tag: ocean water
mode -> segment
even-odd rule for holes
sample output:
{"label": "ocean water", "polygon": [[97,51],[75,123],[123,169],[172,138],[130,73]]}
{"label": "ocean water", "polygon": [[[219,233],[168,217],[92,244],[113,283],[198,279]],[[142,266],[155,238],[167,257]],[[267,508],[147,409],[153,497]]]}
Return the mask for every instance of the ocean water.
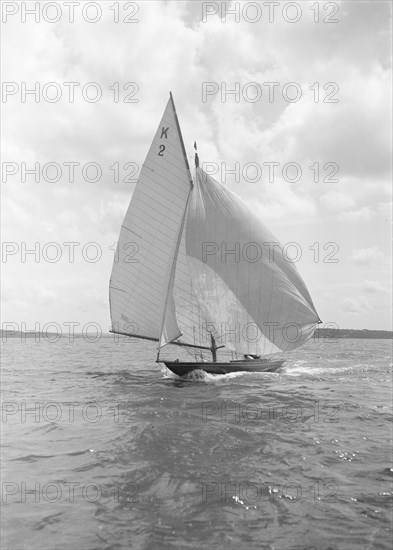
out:
{"label": "ocean water", "polygon": [[10,339],[3,346],[2,386],[3,392],[2,548],[9,550],[33,549],[48,550],[82,549],[95,550],[154,549],[355,549],[392,548],[392,429],[391,340],[344,340],[311,342],[287,355],[287,362],[279,373],[250,373],[180,379],[155,363],[155,346],[143,341],[115,342],[110,337],[91,342],[79,337],[72,342],[65,338],[57,342]]}

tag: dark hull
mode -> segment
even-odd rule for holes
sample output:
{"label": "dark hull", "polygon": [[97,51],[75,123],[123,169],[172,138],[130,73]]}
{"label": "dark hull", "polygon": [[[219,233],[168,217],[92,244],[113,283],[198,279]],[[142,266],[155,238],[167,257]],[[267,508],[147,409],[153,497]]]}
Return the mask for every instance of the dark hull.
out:
{"label": "dark hull", "polygon": [[211,362],[195,362],[163,361],[167,368],[179,376],[182,376],[196,370],[201,370],[211,374],[226,374],[236,372],[274,372],[285,362],[284,360],[270,361],[262,361],[254,360],[251,361]]}

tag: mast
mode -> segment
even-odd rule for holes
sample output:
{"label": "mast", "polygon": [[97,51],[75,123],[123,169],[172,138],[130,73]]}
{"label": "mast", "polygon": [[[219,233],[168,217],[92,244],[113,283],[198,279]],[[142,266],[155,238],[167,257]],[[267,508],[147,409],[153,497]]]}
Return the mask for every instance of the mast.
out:
{"label": "mast", "polygon": [[[212,358],[213,362],[217,362],[217,351],[218,347],[216,345],[215,340],[212,334],[210,335],[211,339],[211,347],[210,349],[212,354]],[[225,346],[220,346],[223,347]]]}

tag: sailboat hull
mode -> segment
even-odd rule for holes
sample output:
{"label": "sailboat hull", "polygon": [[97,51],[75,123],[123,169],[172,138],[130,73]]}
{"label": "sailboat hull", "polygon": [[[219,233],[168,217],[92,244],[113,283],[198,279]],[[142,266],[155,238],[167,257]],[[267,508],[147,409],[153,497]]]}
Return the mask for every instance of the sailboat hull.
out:
{"label": "sailboat hull", "polygon": [[210,374],[226,374],[236,372],[273,372],[282,366],[285,361],[283,360],[271,361],[263,361],[254,360],[250,361],[213,362],[195,362],[163,361],[166,367],[177,375],[182,376],[196,370],[201,370]]}

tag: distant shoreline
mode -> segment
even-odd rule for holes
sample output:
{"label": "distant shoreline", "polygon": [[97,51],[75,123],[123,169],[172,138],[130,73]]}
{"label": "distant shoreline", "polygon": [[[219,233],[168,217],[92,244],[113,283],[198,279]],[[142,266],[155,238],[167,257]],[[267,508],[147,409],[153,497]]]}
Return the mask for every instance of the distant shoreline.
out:
{"label": "distant shoreline", "polygon": [[393,339],[393,331],[378,330],[358,329],[347,329],[325,328],[315,329],[314,338],[323,337],[345,339],[343,338],[362,339]]}
{"label": "distant shoreline", "polygon": [[[379,330],[357,329],[320,328],[315,330],[313,337],[316,340],[320,338],[345,339],[393,339],[393,331]],[[17,331],[19,332],[0,330],[1,336],[3,342],[10,338],[19,338],[22,340],[35,338],[37,340],[45,339],[49,341],[53,342],[57,339],[63,338],[67,338],[72,341],[72,339],[84,338],[92,342],[101,338],[119,339],[119,336],[112,333],[103,333],[95,338],[93,334],[73,333],[75,334],[48,332],[27,332]]]}

